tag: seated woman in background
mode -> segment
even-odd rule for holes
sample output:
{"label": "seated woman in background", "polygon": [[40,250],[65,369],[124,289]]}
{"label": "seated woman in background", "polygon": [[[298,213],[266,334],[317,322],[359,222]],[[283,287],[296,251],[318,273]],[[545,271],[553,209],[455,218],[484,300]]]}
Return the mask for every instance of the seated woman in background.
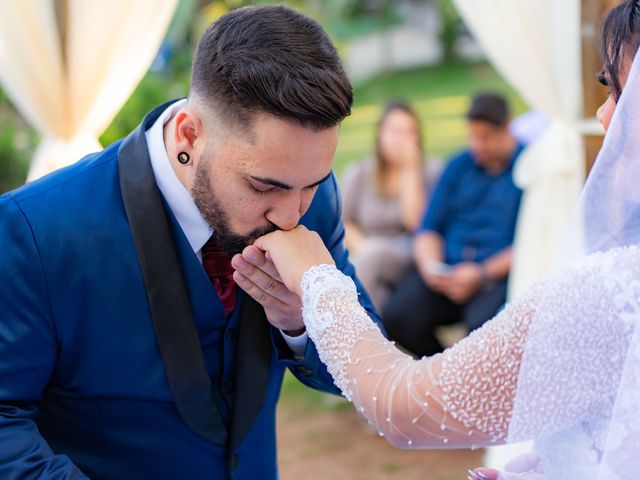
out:
{"label": "seated woman in background", "polygon": [[412,264],[411,245],[411,235],[418,226],[430,192],[437,179],[438,167],[431,161],[425,162],[420,120],[414,110],[405,101],[392,101],[385,106],[377,127],[375,158],[356,163],[345,174],[342,188],[344,201],[343,212],[346,231],[346,245],[349,250],[358,275],[376,307],[381,310],[392,288],[410,269]]}

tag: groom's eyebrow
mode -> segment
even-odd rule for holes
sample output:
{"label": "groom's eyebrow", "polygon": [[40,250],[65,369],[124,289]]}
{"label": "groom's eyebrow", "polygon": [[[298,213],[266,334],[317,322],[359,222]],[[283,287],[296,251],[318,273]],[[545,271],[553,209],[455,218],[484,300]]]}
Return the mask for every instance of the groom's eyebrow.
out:
{"label": "groom's eyebrow", "polygon": [[[294,188],[293,186],[284,183],[274,179],[269,178],[257,177],[250,174],[250,178],[265,185],[271,186],[286,190],[290,190]],[[313,188],[321,184],[327,180],[331,176],[331,172],[320,180],[316,182],[303,188]]]}

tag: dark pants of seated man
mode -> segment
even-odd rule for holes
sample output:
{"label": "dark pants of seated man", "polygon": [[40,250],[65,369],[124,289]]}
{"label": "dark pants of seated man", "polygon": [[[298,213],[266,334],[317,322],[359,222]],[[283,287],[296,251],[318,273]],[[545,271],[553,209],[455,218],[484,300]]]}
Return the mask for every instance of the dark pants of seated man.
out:
{"label": "dark pants of seated man", "polygon": [[506,280],[497,283],[477,294],[464,304],[456,304],[444,296],[431,290],[415,270],[403,279],[383,309],[383,322],[390,339],[394,340],[416,356],[429,356],[442,351],[443,347],[434,334],[438,326],[462,323],[471,331],[481,326],[496,314],[506,301]]}

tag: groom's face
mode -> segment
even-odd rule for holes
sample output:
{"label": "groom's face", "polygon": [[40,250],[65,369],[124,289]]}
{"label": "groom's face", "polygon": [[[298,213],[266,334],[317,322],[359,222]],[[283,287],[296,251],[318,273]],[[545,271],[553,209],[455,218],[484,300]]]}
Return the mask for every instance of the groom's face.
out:
{"label": "groom's face", "polygon": [[329,176],[337,143],[339,126],[319,131],[266,114],[256,114],[251,132],[241,129],[231,130],[215,137],[215,132],[207,137],[216,139],[210,142],[197,161],[195,175],[191,191],[194,201],[205,219],[216,233],[222,248],[230,254],[238,253],[257,238],[276,229],[289,230],[295,227],[309,207],[319,184]]}

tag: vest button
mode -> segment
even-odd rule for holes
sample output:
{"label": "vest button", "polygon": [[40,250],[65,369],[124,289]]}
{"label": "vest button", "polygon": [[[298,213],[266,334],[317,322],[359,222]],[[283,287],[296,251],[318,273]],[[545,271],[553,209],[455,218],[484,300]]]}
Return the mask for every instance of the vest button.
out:
{"label": "vest button", "polygon": [[298,367],[295,367],[296,372],[300,373],[301,374],[304,376],[310,376],[314,373],[311,370],[305,367],[300,366],[296,366]]}

